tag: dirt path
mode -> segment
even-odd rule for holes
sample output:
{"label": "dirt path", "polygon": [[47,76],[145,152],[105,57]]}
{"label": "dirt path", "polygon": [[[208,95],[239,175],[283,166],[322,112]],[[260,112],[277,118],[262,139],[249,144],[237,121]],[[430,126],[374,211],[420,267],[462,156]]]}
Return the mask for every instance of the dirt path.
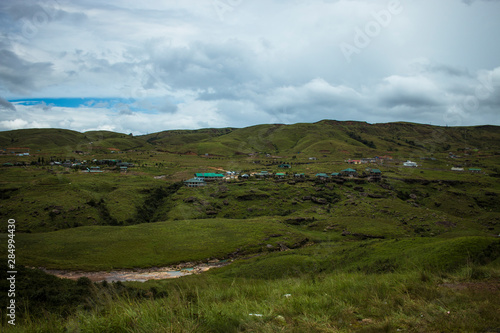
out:
{"label": "dirt path", "polygon": [[231,263],[228,261],[216,261],[218,262],[203,263],[201,264],[187,263],[175,266],[163,267],[158,268],[156,267],[145,269],[124,270],[106,271],[87,272],[83,271],[51,270],[44,269],[45,272],[61,278],[76,280],[82,277],[87,277],[94,282],[103,282],[101,281],[113,282],[122,281],[120,282],[133,281],[144,282],[150,280],[155,280],[175,278],[195,274],[199,274],[212,268],[225,266]]}

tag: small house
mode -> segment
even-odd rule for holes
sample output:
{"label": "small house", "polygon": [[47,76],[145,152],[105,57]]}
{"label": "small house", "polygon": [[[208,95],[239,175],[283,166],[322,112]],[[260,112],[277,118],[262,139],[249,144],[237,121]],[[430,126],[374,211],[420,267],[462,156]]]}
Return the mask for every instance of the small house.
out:
{"label": "small house", "polygon": [[101,168],[97,166],[93,166],[89,168],[87,168],[87,172],[92,173],[100,173],[104,172],[100,169]]}
{"label": "small house", "polygon": [[293,175],[295,176],[293,177],[298,178],[305,178],[305,174],[303,173],[298,173]]}
{"label": "small house", "polygon": [[250,176],[247,174],[242,174],[244,175],[240,175],[239,178],[244,179],[249,179]]}
{"label": "small house", "polygon": [[353,177],[357,176],[357,171],[355,169],[349,168],[347,169],[345,169],[340,172],[340,173],[342,176]]}
{"label": "small house", "polygon": [[452,167],[451,170],[453,171],[457,171],[461,172],[464,171],[464,168],[460,167]]}
{"label": "small house", "polygon": [[320,179],[321,180],[325,180],[331,177],[329,176],[325,173],[318,173],[317,175],[316,173],[316,178]]}
{"label": "small house", "polygon": [[382,179],[382,172],[378,169],[371,169],[369,172],[369,179],[374,181],[378,181]]}
{"label": "small house", "polygon": [[281,178],[279,179],[285,178],[286,174],[284,173],[276,173],[275,176],[277,178]]}
{"label": "small house", "polygon": [[331,173],[331,177],[339,177],[340,175],[340,173]]}
{"label": "small house", "polygon": [[360,160],[354,160],[350,159],[345,161],[347,162],[345,163],[349,164],[353,164],[357,165],[362,163],[362,161]]}
{"label": "small house", "polygon": [[281,164],[280,163],[279,168],[289,168],[287,169],[291,168],[291,165],[289,164]]}
{"label": "small house", "polygon": [[206,181],[200,178],[196,178],[196,177],[185,181],[184,180],[184,185],[186,185],[188,187],[201,187],[206,185]]}
{"label": "small house", "polygon": [[377,159],[375,158],[362,158],[361,161],[361,163],[365,164],[370,163],[376,163],[377,161]]}
{"label": "small house", "polygon": [[469,168],[469,172],[476,173],[480,173],[482,170],[483,169],[477,168]]}
{"label": "small house", "polygon": [[416,167],[418,166],[416,162],[413,162],[409,160],[405,162],[402,164],[406,167]]}
{"label": "small house", "polygon": [[257,177],[260,178],[266,178],[272,175],[273,174],[271,174],[267,171],[262,171],[258,173],[253,174]]}

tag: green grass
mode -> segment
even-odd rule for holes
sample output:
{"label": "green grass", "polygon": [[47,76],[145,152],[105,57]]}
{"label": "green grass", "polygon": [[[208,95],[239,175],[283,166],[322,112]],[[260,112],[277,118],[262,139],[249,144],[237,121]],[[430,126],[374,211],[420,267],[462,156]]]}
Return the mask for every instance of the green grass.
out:
{"label": "green grass", "polygon": [[202,261],[212,258],[224,258],[236,251],[242,254],[264,251],[270,235],[282,235],[272,239],[273,243],[280,241],[291,247],[305,238],[301,234],[271,219],[228,220],[220,219],[209,220],[191,220],[160,222],[123,227],[110,227],[106,226],[74,228],[55,232],[30,234],[20,234],[16,236],[18,259],[20,263],[28,266],[76,270],[106,270],[120,268],[162,266],[190,261]]}
{"label": "green grass", "polygon": [[62,332],[67,331],[98,332],[287,332],[393,332],[397,331],[422,332],[483,332],[498,329],[498,290],[492,293],[487,286],[494,286],[491,280],[476,280],[468,285],[461,282],[460,274],[443,276],[415,271],[401,274],[368,275],[360,273],[338,273],[284,278],[279,280],[223,279],[212,276],[204,277],[198,276],[172,281],[153,282],[138,286],[144,288],[154,287],[167,293],[166,298],[146,300],[123,298],[109,301],[105,308],[78,312],[73,316],[63,320],[48,315],[41,319],[33,318],[12,331]]}

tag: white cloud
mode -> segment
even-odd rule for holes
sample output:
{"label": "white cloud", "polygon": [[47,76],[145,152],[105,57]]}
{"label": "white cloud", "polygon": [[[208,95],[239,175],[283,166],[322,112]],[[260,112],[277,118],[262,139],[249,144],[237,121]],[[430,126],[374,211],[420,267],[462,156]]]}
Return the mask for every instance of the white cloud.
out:
{"label": "white cloud", "polygon": [[[47,0],[36,3],[18,0],[5,0],[0,3],[0,95],[6,101],[0,104],[0,129],[35,126],[66,127],[79,130],[104,128],[121,132],[145,133],[172,128],[188,128],[234,126],[240,127],[258,123],[316,121],[324,118],[347,119],[375,122],[402,120],[443,124],[450,110],[464,109],[460,114],[462,124],[498,124],[500,47],[492,38],[500,29],[496,13],[500,11],[500,1],[400,1],[403,11],[395,16],[349,64],[339,50],[340,42],[352,42],[357,27],[364,29],[377,13],[388,8],[387,1],[340,0],[336,1],[312,0],[286,2],[275,0],[235,1],[217,0],[226,5],[218,9],[211,0],[175,1],[82,1]],[[16,105],[17,112],[10,107],[8,100],[29,98],[70,97],[133,99],[120,105],[99,104],[76,108],[48,105],[35,107]],[[487,96],[478,100],[474,113],[463,107],[463,100],[474,98],[482,79],[491,77],[494,83]]]}

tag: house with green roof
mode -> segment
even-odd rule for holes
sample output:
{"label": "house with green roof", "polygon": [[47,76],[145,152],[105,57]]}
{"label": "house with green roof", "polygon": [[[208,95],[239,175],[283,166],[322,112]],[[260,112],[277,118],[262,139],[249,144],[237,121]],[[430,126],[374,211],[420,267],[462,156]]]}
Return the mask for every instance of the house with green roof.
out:
{"label": "house with green roof", "polygon": [[203,179],[205,181],[221,180],[225,177],[224,176],[223,174],[211,173],[195,173],[195,178]]}
{"label": "house with green roof", "polygon": [[370,170],[369,171],[369,179],[373,181],[378,181],[382,179],[382,174],[381,170],[377,169],[372,169]]}
{"label": "house with green roof", "polygon": [[275,176],[277,178],[285,178],[286,174],[287,173],[276,173]]}
{"label": "house with green roof", "polygon": [[345,176],[352,177],[357,176],[357,172],[356,170],[351,168],[348,168],[343,170],[339,173],[343,176]]}
{"label": "house with green roof", "polygon": [[331,177],[325,173],[318,173],[317,175],[316,173],[316,178],[320,179],[321,180],[325,180]]}

